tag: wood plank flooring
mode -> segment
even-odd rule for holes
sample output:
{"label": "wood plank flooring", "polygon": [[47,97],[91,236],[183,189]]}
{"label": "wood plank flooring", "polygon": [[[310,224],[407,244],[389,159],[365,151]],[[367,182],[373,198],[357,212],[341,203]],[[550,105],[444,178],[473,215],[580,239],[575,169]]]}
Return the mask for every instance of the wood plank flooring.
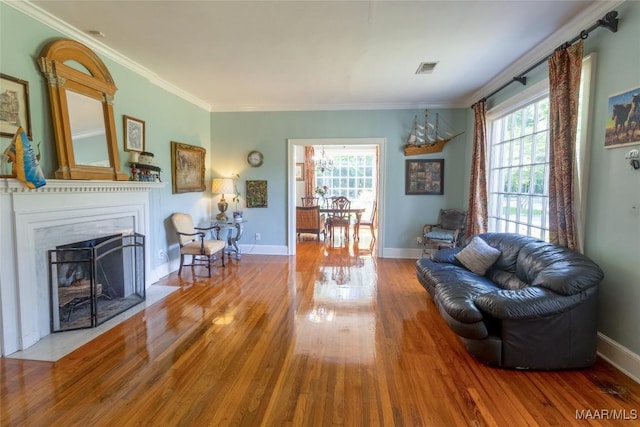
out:
{"label": "wood plank flooring", "polygon": [[359,249],[306,241],[299,244],[297,257],[245,255],[240,261],[230,260],[225,268],[213,268],[213,278],[193,277],[188,268],[180,278],[174,273],[160,282],[181,289],[55,363],[0,359],[0,422],[1,426],[472,426],[501,426],[636,425],[640,403],[640,386],[600,359],[593,368],[578,371],[540,372],[502,370],[484,366],[471,357],[442,320],[430,298],[414,277],[415,260],[375,259],[362,241]]}

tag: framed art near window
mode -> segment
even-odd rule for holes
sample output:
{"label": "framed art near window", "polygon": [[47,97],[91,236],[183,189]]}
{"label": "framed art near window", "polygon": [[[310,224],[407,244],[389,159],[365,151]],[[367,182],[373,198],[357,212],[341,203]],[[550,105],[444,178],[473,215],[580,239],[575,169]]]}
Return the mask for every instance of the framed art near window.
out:
{"label": "framed art near window", "polygon": [[32,135],[29,102],[29,85],[27,81],[22,80],[0,73],[0,136],[11,138],[14,136],[18,128],[22,127],[31,141]]}
{"label": "framed art near window", "polygon": [[640,144],[640,87],[635,87],[624,92],[612,95],[609,98],[607,119],[605,133],[605,139],[604,144],[605,148],[610,148]]}
{"label": "framed art near window", "polygon": [[205,183],[204,179],[205,171],[205,162],[206,148],[199,147],[172,141],[171,146],[172,178],[172,190],[173,194],[190,192],[199,192],[205,190]]}
{"label": "framed art near window", "polygon": [[268,204],[267,201],[267,197],[268,193],[267,188],[267,180],[246,180],[246,204],[247,208],[266,208]]}
{"label": "framed art near window", "polygon": [[145,122],[141,120],[128,116],[124,115],[123,118],[124,146],[125,151],[132,151],[141,152],[145,151]]}
{"label": "framed art near window", "polygon": [[296,181],[303,181],[305,180],[304,175],[304,163],[296,163],[295,168],[295,173]]}
{"label": "framed art near window", "polygon": [[406,160],[405,195],[444,195],[444,159],[430,160],[420,159],[418,160]]}

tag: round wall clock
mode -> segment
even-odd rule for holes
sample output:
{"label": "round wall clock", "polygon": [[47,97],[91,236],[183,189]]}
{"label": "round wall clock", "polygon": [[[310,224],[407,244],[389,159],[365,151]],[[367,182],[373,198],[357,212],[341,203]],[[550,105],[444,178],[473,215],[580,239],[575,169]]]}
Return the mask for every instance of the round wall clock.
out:
{"label": "round wall clock", "polygon": [[258,167],[262,165],[263,163],[264,157],[263,155],[260,151],[254,150],[247,155],[247,160],[249,164],[253,167]]}

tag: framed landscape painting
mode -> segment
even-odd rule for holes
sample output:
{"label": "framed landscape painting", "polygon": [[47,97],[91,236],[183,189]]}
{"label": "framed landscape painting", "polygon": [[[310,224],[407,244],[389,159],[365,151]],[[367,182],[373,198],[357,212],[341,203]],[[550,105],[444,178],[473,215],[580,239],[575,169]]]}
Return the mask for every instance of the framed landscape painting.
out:
{"label": "framed landscape painting", "polygon": [[200,192],[205,190],[205,183],[204,179],[205,171],[205,160],[206,150],[205,148],[172,141],[171,146],[172,178],[172,190],[173,194],[192,192]]}

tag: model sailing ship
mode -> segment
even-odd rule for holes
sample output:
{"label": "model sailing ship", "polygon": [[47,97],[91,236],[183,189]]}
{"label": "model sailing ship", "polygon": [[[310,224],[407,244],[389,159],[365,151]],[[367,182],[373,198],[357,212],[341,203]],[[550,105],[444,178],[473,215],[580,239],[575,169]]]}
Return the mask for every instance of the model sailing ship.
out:
{"label": "model sailing ship", "polygon": [[415,118],[413,128],[404,147],[404,152],[405,156],[417,155],[424,154],[441,152],[447,143],[464,132],[460,131],[450,131],[441,127],[438,113],[436,113],[435,124],[429,123],[429,112],[425,109],[425,115],[424,124],[418,123],[418,117]]}

